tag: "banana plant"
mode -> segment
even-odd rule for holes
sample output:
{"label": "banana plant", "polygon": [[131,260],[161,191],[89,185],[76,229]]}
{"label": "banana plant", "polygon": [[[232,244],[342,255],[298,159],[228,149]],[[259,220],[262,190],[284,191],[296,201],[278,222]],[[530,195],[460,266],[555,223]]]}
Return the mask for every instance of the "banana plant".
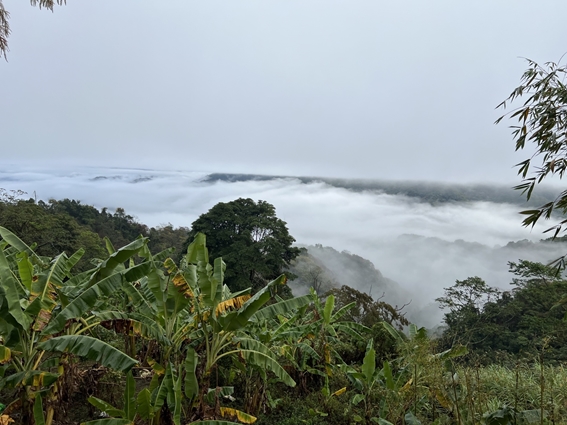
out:
{"label": "banana plant", "polygon": [[350,336],[359,340],[364,340],[363,335],[370,331],[366,326],[356,323],[342,320],[346,313],[356,305],[351,303],[335,311],[335,295],[328,296],[323,304],[316,292],[312,290],[310,295],[312,302],[310,307],[297,312],[294,316],[288,318],[280,316],[268,338],[279,347],[280,352],[291,364],[297,372],[302,386],[306,387],[308,378],[316,377],[320,380],[325,380],[332,375],[335,368],[344,363],[340,355],[333,348],[341,339],[341,334]]}
{"label": "banana plant", "polygon": [[[18,389],[19,397],[6,408],[4,415],[20,408],[24,423],[43,423],[50,425],[53,421],[56,404],[69,353],[97,361],[105,366],[125,371],[130,369],[136,361],[108,344],[85,334],[96,325],[88,314],[90,310],[102,296],[107,296],[120,288],[124,281],[139,277],[143,271],[139,268],[127,271],[121,269],[122,263],[136,253],[147,241],[139,240],[112,255],[88,273],[72,275],[71,270],[84,253],[81,249],[70,257],[63,253],[52,259],[41,257],[15,235],[7,229],[0,227],[0,331],[0,349],[2,368],[0,380],[0,387],[12,387]],[[42,397],[48,399],[47,408],[44,415]]]}
{"label": "banana plant", "polygon": [[237,362],[255,365],[273,373],[280,381],[292,386],[296,384],[278,362],[274,353],[247,329],[261,318],[271,318],[310,303],[310,297],[301,297],[289,302],[285,301],[265,306],[272,299],[271,292],[275,286],[285,284],[285,276],[281,276],[268,284],[254,295],[248,290],[232,293],[223,282],[226,264],[219,257],[210,265],[205,235],[198,233],[179,266],[168,257],[164,260],[144,249],[140,253],[151,266],[147,274],[135,282],[124,285],[122,289],[128,298],[127,311],[107,310],[93,313],[106,326],[119,321],[126,332],[137,335],[153,347],[152,354],[147,361],[153,372],[152,380],[148,388],[151,425],[169,421],[179,425],[182,419],[182,404],[188,407],[187,417],[194,419],[206,419],[212,417],[237,417],[242,421],[245,417],[251,424],[255,418],[237,410],[221,407],[218,402],[208,403],[210,377],[221,359],[231,357]]}

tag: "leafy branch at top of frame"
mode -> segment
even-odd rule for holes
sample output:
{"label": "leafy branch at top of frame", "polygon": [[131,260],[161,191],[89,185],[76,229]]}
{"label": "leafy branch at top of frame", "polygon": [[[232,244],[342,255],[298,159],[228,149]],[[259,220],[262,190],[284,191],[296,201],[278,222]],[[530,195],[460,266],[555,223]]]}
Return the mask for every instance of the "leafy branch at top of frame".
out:
{"label": "leafy branch at top of frame", "polygon": [[[529,68],[524,72],[519,85],[497,108],[507,108],[508,104],[525,98],[523,104],[498,118],[495,123],[500,123],[505,116],[517,122],[511,126],[516,151],[522,150],[529,144],[535,146],[535,152],[527,159],[517,164],[519,174],[522,178],[522,183],[513,188],[522,192],[529,201],[536,186],[550,176],[562,178],[567,170],[567,87],[565,83],[567,76],[567,66],[563,66],[559,63],[547,62],[542,66],[528,58]],[[553,201],[539,207],[521,212],[525,216],[523,226],[534,226],[540,218],[549,219],[555,209],[563,213],[567,212],[567,191],[563,191]],[[554,238],[561,230],[566,221],[563,221],[545,231],[554,231]]]}

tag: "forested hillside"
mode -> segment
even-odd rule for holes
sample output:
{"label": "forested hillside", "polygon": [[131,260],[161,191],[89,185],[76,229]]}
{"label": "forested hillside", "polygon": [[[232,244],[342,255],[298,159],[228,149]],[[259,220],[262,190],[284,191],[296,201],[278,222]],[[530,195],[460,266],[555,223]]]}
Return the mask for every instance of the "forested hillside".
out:
{"label": "forested hillside", "polygon": [[156,252],[173,247],[179,254],[187,238],[189,229],[182,227],[175,228],[168,224],[157,227],[149,227],[139,222],[120,207],[111,213],[106,207],[100,210],[92,206],[83,204],[79,201],[67,199],[59,200],[37,201],[20,191],[6,191],[0,188],[0,226],[10,229],[29,245],[36,244],[35,250],[41,255],[54,256],[64,251],[69,255],[81,248],[85,248],[85,254],[77,266],[78,270],[85,270],[92,266],[91,261],[106,256],[105,239],[115,246],[124,246],[141,235],[149,238],[148,246]]}
{"label": "forested hillside", "polygon": [[[409,324],[405,314],[405,292],[362,257],[319,245],[289,251],[289,260],[274,264],[273,249],[287,250],[293,238],[270,204],[244,199],[219,204],[194,221],[191,228],[147,227],[119,208],[113,214],[73,200],[34,201],[17,192],[3,193],[0,205],[0,397],[6,406],[0,417],[4,423],[117,425],[132,424],[179,424],[225,425],[229,423],[290,424],[371,424],[530,423],[539,418],[554,424],[567,421],[567,404],[562,396],[567,377],[561,365],[566,359],[567,329],[564,319],[567,283],[553,268],[523,260],[511,264],[511,290],[492,288],[478,276],[455,282],[438,301],[445,311],[445,327],[434,337],[418,324]],[[285,275],[268,277],[285,268],[292,279],[290,293]],[[207,235],[197,232],[198,226],[210,233],[213,249],[207,250]],[[226,263],[211,253],[222,252]]]}

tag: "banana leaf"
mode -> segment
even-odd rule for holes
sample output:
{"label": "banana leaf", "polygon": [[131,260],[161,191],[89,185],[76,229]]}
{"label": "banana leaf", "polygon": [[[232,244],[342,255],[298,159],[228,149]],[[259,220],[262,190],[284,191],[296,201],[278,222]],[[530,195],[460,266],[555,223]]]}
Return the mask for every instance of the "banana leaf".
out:
{"label": "banana leaf", "polygon": [[65,335],[50,339],[38,345],[38,348],[46,351],[65,352],[69,352],[78,356],[87,358],[90,360],[96,361],[106,367],[125,372],[129,371],[138,362],[119,350],[106,343],[95,338],[83,335]]}

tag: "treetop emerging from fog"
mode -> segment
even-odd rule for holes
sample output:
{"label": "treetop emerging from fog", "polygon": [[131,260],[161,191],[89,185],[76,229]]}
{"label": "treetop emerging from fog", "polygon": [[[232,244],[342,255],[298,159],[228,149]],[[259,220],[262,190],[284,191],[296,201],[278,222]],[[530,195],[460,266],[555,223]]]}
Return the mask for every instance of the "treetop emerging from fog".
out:
{"label": "treetop emerging from fog", "polygon": [[207,235],[207,245],[211,254],[211,258],[222,257],[227,265],[225,281],[232,290],[240,290],[249,287],[257,289],[263,286],[264,282],[280,275],[291,260],[299,255],[299,249],[291,246],[296,241],[289,233],[286,223],[277,217],[275,208],[272,204],[261,200],[256,202],[251,199],[240,198],[230,202],[217,204],[206,213],[193,222],[187,244],[200,232]]}

